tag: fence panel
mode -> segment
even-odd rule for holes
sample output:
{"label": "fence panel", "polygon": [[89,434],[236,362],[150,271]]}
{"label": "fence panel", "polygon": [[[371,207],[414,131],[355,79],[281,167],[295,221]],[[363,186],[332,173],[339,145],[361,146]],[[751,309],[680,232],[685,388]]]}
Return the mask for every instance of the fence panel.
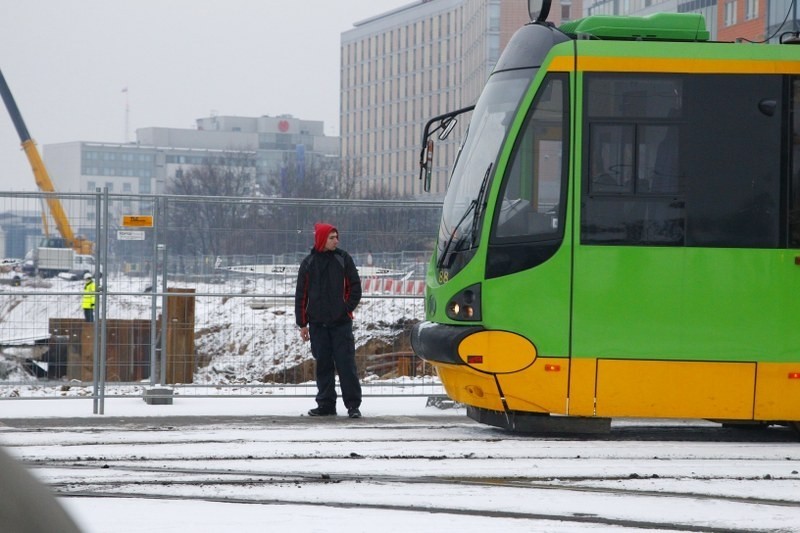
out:
{"label": "fence panel", "polygon": [[424,363],[413,356],[409,343],[409,328],[424,317],[424,274],[440,212],[440,204],[420,202],[115,195],[99,193],[59,195],[75,231],[96,245],[92,257],[98,268],[95,321],[90,323],[82,317],[83,272],[96,269],[85,256],[59,271],[51,263],[44,267],[43,247],[38,245],[45,227],[56,228],[50,219],[42,193],[0,193],[0,251],[6,258],[0,266],[0,398],[141,396],[147,388],[168,387],[174,394],[189,397],[254,395],[315,395],[313,364],[308,343],[302,343],[294,319],[294,291],[298,264],[313,245],[313,223],[324,219],[339,228],[342,247],[352,255],[360,271],[364,295],[354,322],[358,366],[365,394],[442,394],[440,383]]}

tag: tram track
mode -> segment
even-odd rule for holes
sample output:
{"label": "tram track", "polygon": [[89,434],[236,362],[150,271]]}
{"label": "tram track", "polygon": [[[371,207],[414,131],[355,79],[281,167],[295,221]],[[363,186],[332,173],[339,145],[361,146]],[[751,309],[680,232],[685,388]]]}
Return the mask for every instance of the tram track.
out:
{"label": "tram track", "polygon": [[[153,458],[141,459],[120,458],[116,460],[104,458],[80,460],[68,460],[24,461],[27,466],[37,468],[88,470],[97,469],[114,469],[132,472],[161,472],[189,474],[244,475],[273,476],[295,476],[301,478],[313,478],[322,474],[288,474],[284,471],[276,470],[272,471],[239,469],[190,468],[167,466],[165,464],[178,462],[195,463],[209,463],[227,461],[283,461],[288,460],[297,461],[358,460],[366,457],[353,457],[331,456],[258,458],[251,456],[243,457],[232,456],[228,457]],[[624,475],[603,475],[595,476],[566,474],[557,476],[520,476],[493,478],[482,478],[472,477],[468,479],[497,479],[505,483],[535,481],[557,481],[582,482],[599,480],[610,481],[619,481],[635,479],[652,479],[657,480],[684,479],[686,475],[655,475],[645,476],[632,473]],[[723,480],[727,479],[760,481],[791,480],[800,480],[800,473],[796,470],[792,470],[786,475],[744,475],[736,473],[726,476],[693,475],[694,479],[713,480]],[[394,456],[390,457],[370,457],[370,459],[381,461],[416,459],[432,460],[430,457],[420,456]],[[132,462],[146,461],[158,466],[142,466],[128,464]],[[456,460],[480,461],[480,458],[462,458],[452,458]],[[396,476],[388,479],[404,479],[408,476]],[[426,477],[421,479],[438,479],[442,476]],[[369,477],[382,477],[377,474],[369,474]],[[734,458],[728,460],[735,463],[738,459]]]}
{"label": "tram track", "polygon": [[[585,525],[598,525],[615,526],[623,528],[680,532],[713,533],[753,533],[752,529],[732,529],[728,527],[701,526],[675,522],[670,523],[620,519],[590,515],[575,514],[571,515],[507,511],[476,510],[453,507],[422,505],[402,505],[359,503],[353,502],[344,503],[338,502],[316,502],[304,500],[280,499],[261,499],[197,496],[177,496],[169,494],[149,494],[148,498],[163,500],[195,501],[219,503],[231,503],[255,505],[281,505],[314,506],[345,509],[369,509],[379,511],[401,511],[481,517],[519,519],[539,522],[544,521],[564,522]],[[107,498],[141,498],[140,494],[135,493],[71,492],[70,497]]]}
{"label": "tram track", "polygon": [[[380,511],[401,511],[481,517],[508,518],[535,521],[554,521],[564,523],[613,526],[634,530],[638,529],[681,532],[718,533],[752,533],[752,529],[697,525],[679,521],[668,522],[620,518],[583,513],[566,514],[494,509],[478,509],[430,504],[395,504],[348,501],[318,501],[288,497],[238,496],[233,494],[212,496],[182,493],[181,488],[201,487],[206,491],[220,494],[223,490],[240,489],[247,493],[256,493],[263,485],[277,486],[281,489],[288,485],[367,483],[395,486],[404,485],[436,485],[446,488],[464,486],[589,493],[619,497],[657,497],[661,499],[701,501],[712,504],[723,503],[745,504],[756,509],[775,507],[800,508],[800,503],[764,498],[743,498],[708,494],[610,488],[582,487],[560,483],[541,483],[532,478],[493,479],[446,478],[425,476],[413,478],[388,475],[379,476],[286,474],[277,472],[249,471],[234,472],[203,469],[172,469],[117,466],[116,471],[158,473],[160,478],[149,480],[92,482],[86,483],[65,482],[48,484],[60,496],[84,498],[143,498],[159,500],[228,503],[255,505],[283,505],[312,506],[345,509],[368,509]],[[182,480],[174,478],[175,474],[204,476],[201,479]],[[96,467],[73,465],[75,469]],[[217,477],[236,477],[227,480]]]}
{"label": "tram track", "polygon": [[[325,484],[347,482],[361,482],[403,484],[412,485],[419,484],[453,486],[461,485],[523,489],[574,491],[620,496],[651,496],[728,502],[800,508],[800,501],[704,494],[696,492],[661,491],[623,488],[582,486],[574,484],[581,481],[614,481],[614,478],[546,479],[533,477],[493,478],[422,476],[415,477],[388,475],[293,474],[256,470],[232,471],[228,470],[144,467],[124,465],[98,467],[91,465],[70,465],[55,468],[86,470],[99,468],[131,473],[154,473],[164,477],[151,480],[133,480],[122,482],[118,480],[100,481],[94,480],[89,483],[96,487],[125,485],[142,486],[183,486],[210,485],[251,486],[260,484],[315,483]],[[74,492],[68,489],[76,482],[50,482],[50,486],[59,492],[63,491]],[[171,478],[176,474],[192,476],[206,476],[202,479],[189,479],[183,480]],[[217,479],[208,476],[232,477],[239,478],[229,480]]]}

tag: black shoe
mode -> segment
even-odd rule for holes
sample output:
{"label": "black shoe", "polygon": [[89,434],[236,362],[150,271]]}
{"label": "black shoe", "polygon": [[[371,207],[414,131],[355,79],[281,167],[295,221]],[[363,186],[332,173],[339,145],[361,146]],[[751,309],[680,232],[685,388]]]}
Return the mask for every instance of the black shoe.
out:
{"label": "black shoe", "polygon": [[335,409],[329,409],[318,407],[308,411],[308,415],[313,417],[318,416],[334,416],[337,414]]}
{"label": "black shoe", "polygon": [[355,408],[349,408],[348,410],[348,414],[349,418],[360,418],[362,417],[361,413],[359,409],[354,407]]}

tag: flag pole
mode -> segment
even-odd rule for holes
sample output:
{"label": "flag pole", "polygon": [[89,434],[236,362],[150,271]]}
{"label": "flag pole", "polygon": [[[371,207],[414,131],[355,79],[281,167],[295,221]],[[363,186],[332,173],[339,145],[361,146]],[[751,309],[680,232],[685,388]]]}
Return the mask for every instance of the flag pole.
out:
{"label": "flag pole", "polygon": [[125,92],[125,120],[124,129],[125,127],[124,136],[124,140],[126,144],[129,142],[129,105],[128,90],[127,86],[122,89],[123,94]]}

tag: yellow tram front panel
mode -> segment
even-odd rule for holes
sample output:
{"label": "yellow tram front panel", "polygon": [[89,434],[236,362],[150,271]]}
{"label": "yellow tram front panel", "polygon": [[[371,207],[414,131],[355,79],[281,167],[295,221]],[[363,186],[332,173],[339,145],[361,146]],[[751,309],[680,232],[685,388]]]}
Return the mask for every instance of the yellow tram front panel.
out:
{"label": "yellow tram front panel", "polygon": [[455,401],[477,407],[495,411],[503,411],[503,405],[494,377],[490,374],[479,372],[465,365],[434,364],[435,367],[448,396]]}
{"label": "yellow tram front panel", "polygon": [[509,410],[514,411],[542,412],[558,414],[566,414],[566,404],[569,370],[569,359],[563,358],[547,358],[539,357],[531,367],[519,372],[497,375],[497,379],[506,401]]}

